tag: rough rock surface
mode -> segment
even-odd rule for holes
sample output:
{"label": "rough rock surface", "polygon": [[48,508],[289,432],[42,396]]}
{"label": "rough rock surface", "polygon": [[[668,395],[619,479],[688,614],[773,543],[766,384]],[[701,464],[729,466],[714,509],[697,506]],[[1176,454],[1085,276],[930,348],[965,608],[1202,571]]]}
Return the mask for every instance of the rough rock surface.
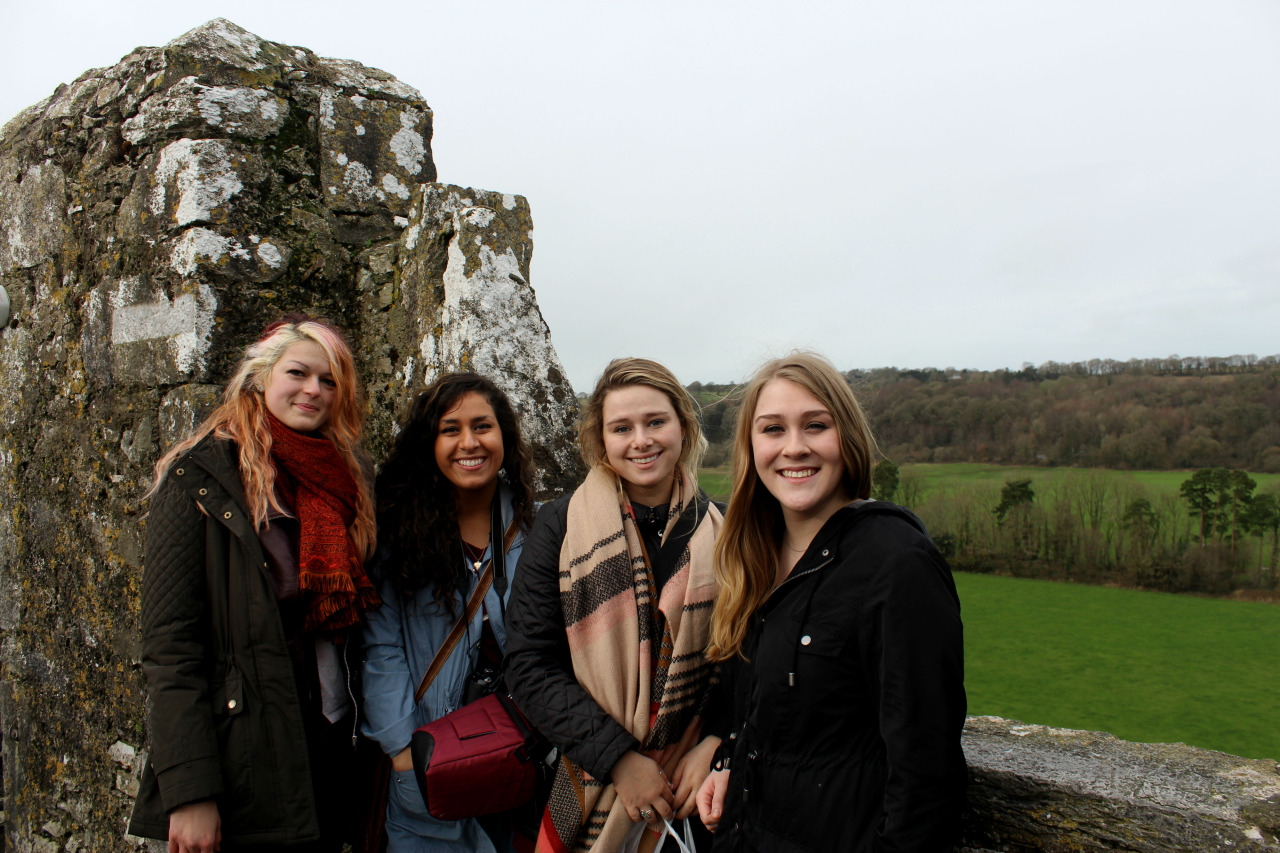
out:
{"label": "rough rock surface", "polygon": [[0,334],[0,713],[3,723],[6,835],[14,850],[120,851],[143,845],[123,835],[146,745],[137,617],[146,491],[155,458],[207,412],[242,347],[273,317],[297,309],[328,317],[349,329],[370,394],[371,448],[380,457],[409,398],[442,371],[466,366],[485,371],[509,390],[531,431],[546,492],[571,486],[580,471],[571,446],[575,403],[528,283],[532,224],[524,198],[437,185],[431,153],[432,112],[416,90],[375,69],[261,39],[225,20],[215,20],[159,48],[140,48],[111,68],[92,70],[14,118],[0,132],[0,282],[11,301],[12,317]]}
{"label": "rough rock surface", "polygon": [[1103,851],[1206,853],[1210,851],[1280,851],[1280,763],[1268,760],[1251,760],[1178,744],[1141,744],[1122,741],[1109,734],[1051,728],[992,717],[970,717],[965,728],[964,745],[971,775],[964,843],[973,851],[1072,853]]}
{"label": "rough rock surface", "polygon": [[[580,462],[575,448],[562,440],[567,424],[564,416],[577,405],[528,282],[532,225],[528,203],[520,196],[429,183],[417,191],[402,238],[397,245],[366,251],[367,269],[359,280],[367,316],[387,312],[386,335],[365,337],[366,362],[371,366],[369,392],[379,403],[403,397],[404,389],[430,383],[445,365],[458,365],[494,378],[506,389],[519,413],[538,468],[552,482],[565,483],[577,476]],[[388,435],[383,431],[371,439],[376,446]],[[398,348],[391,341],[407,341],[412,345]],[[404,289],[403,282],[417,283],[412,289]]]}

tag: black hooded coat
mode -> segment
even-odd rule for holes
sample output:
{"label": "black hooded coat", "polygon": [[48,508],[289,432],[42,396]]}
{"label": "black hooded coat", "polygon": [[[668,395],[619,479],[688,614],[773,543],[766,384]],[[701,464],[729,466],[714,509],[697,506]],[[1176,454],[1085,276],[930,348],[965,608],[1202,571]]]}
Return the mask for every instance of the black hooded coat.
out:
{"label": "black hooded coat", "polygon": [[714,851],[894,853],[939,853],[951,850],[958,835],[967,773],[960,740],[966,713],[960,607],[951,572],[914,513],[888,502],[860,501],[840,509],[826,523],[788,577],[752,617],[742,655],[731,662],[735,739],[731,747],[729,787]]}

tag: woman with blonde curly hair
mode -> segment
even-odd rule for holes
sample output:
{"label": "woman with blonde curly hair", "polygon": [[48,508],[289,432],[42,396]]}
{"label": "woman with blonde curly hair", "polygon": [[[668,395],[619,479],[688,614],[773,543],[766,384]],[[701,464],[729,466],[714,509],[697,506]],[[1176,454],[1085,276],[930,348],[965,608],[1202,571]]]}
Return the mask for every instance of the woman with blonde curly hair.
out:
{"label": "woman with blonde curly hair", "polygon": [[337,327],[294,314],[270,325],[246,351],[213,414],[158,461],[151,496],[141,606],[143,671],[149,687],[148,716],[152,749],[130,826],[131,834],[168,840],[171,853],[278,849],[338,853],[354,808],[350,782],[358,714],[349,674],[359,661],[349,653],[351,632],[380,600],[362,567],[375,541],[374,508],[360,444],[364,400],[349,347]]}
{"label": "woman with blonde curly hair", "polygon": [[959,601],[950,571],[917,517],[903,507],[869,499],[876,446],[866,418],[847,382],[827,361],[812,353],[797,353],[766,364],[748,385],[735,432],[731,501],[714,559],[721,590],[712,620],[710,658],[730,662],[734,672],[733,724],[696,799],[706,825],[718,829],[715,851],[950,851],[957,835],[967,773],[960,741],[966,710]]}
{"label": "woman with blonde curly hair", "polygon": [[590,471],[578,490],[541,508],[522,554],[508,613],[507,681],[520,708],[562,754],[538,841],[538,851],[652,849],[665,820],[687,817],[720,738],[706,734],[705,718],[715,670],[705,656],[715,584],[711,566],[712,545],[723,515],[698,487],[696,473],[705,444],[691,398],[666,367],[646,359],[626,358],[610,362],[585,405],[578,435]]}

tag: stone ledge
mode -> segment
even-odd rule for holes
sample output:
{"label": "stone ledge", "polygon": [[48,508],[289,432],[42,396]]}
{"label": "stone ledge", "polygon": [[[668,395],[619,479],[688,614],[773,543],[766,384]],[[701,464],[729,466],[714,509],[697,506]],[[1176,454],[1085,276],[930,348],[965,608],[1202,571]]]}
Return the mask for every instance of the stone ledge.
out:
{"label": "stone ledge", "polygon": [[1145,744],[1126,742],[1108,734],[1029,725],[996,717],[970,717],[965,728],[964,744],[971,780],[963,843],[976,853],[1022,853],[1026,851],[1140,851],[1146,853],[1173,851],[1280,851],[1280,762],[1248,759],[1179,744]]}

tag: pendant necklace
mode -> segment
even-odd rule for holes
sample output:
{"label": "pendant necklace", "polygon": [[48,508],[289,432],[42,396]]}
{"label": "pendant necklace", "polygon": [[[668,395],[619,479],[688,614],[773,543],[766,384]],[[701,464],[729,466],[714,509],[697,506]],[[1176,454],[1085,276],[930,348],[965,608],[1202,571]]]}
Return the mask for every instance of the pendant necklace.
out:
{"label": "pendant necklace", "polygon": [[784,545],[790,550],[794,552],[803,554],[807,549],[807,545],[800,548],[796,548],[792,546],[785,536],[784,539]]}
{"label": "pendant necklace", "polygon": [[472,564],[474,571],[478,573],[482,567],[484,549],[474,546],[463,540],[464,557]]}

